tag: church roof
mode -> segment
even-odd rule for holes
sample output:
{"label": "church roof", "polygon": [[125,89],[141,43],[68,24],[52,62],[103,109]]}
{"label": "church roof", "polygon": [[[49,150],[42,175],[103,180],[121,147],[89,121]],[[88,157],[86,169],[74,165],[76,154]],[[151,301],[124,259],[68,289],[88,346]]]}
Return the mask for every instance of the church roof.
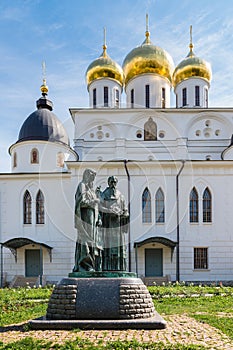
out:
{"label": "church roof", "polygon": [[126,86],[129,80],[139,75],[147,73],[151,73],[156,74],[168,79],[171,83],[174,68],[174,64],[172,59],[170,55],[163,49],[157,46],[153,45],[150,39],[150,35],[148,31],[146,33],[146,38],[142,45],[135,48],[127,55],[123,63],[123,69],[125,77]]}
{"label": "church roof", "polygon": [[155,45],[151,42],[149,29],[148,26],[148,14],[146,17],[147,24],[146,27],[145,38],[144,42],[139,46],[130,51],[124,60],[123,65],[123,69],[125,77],[125,85],[127,85],[130,79],[142,74],[149,73],[155,74],[165,78],[172,82],[172,76],[174,68],[173,60],[169,53],[163,49]]}
{"label": "church roof", "polygon": [[52,102],[46,98],[47,93],[45,81],[41,88],[42,93],[42,97],[37,101],[37,110],[30,114],[23,124],[20,130],[18,138],[17,143],[25,141],[42,141],[59,142],[64,144],[69,145],[69,139],[66,131],[62,124],[57,117],[52,111]]}
{"label": "church roof", "polygon": [[[94,60],[88,67],[86,71],[86,75],[87,87],[89,89],[90,84],[95,80],[103,78],[108,78],[112,79],[116,81],[122,86],[124,82],[124,76],[123,71],[120,65],[112,59],[110,57],[107,53],[106,37],[104,38],[103,51],[100,57]],[[106,32],[104,32],[104,37],[105,35],[106,36]]]}
{"label": "church roof", "polygon": [[173,74],[173,86],[176,87],[181,81],[194,77],[203,79],[210,83],[212,75],[211,67],[209,63],[203,59],[199,57],[196,56],[193,51],[192,34],[192,26],[190,26],[190,41],[189,48],[190,50],[188,54],[176,67]]}
{"label": "church roof", "polygon": [[65,130],[62,124],[58,119],[55,114],[47,109],[43,108],[37,110],[31,114],[29,116],[25,121],[22,126],[19,133],[18,142],[34,140],[50,141],[51,142],[60,142],[69,145],[69,139]]}

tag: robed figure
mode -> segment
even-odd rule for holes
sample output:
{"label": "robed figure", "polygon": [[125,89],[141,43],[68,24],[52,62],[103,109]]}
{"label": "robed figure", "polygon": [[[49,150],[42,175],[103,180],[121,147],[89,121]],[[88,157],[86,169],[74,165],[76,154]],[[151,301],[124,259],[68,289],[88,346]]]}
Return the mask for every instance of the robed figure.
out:
{"label": "robed figure", "polygon": [[102,221],[103,239],[104,244],[103,257],[103,271],[126,271],[126,251],[125,236],[128,232],[128,228],[129,216],[128,210],[126,206],[124,197],[118,189],[116,188],[118,180],[115,176],[108,177],[108,186],[101,194],[100,210],[101,214]]}
{"label": "robed figure", "polygon": [[[75,226],[77,230],[77,238],[75,254],[75,265],[73,270],[74,272],[87,271],[94,271],[100,269],[102,250],[102,237],[100,240],[99,234],[101,234],[99,227],[101,224],[98,208],[99,200],[93,187],[93,183],[96,175],[96,172],[90,169],[85,169],[82,180],[79,184],[75,196]],[[97,260],[98,264],[95,264]]]}

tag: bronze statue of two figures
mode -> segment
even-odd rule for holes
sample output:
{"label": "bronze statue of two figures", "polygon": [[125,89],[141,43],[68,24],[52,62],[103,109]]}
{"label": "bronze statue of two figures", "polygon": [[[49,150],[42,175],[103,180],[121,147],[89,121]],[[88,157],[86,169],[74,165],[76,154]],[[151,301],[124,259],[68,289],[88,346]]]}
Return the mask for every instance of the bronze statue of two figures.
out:
{"label": "bronze statue of two figures", "polygon": [[126,271],[126,253],[125,236],[128,232],[129,216],[128,210],[126,206],[124,197],[116,187],[118,181],[116,177],[112,176],[108,178],[108,186],[102,193],[98,187],[95,191],[93,184],[96,176],[96,172],[90,169],[86,169],[83,174],[83,179],[79,184],[75,196],[75,226],[77,230],[77,238],[75,254],[75,264],[73,272],[94,271]]}

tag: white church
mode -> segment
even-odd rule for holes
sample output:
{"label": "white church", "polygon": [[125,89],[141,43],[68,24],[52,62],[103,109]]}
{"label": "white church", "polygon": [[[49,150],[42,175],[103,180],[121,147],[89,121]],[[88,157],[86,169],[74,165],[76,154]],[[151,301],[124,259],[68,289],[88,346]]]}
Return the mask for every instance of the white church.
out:
{"label": "white church", "polygon": [[[188,55],[175,67],[171,57],[165,50],[153,44],[147,27],[143,43],[128,53],[121,66],[111,59],[104,41],[102,54],[89,65],[86,72],[86,79],[89,98],[89,108],[71,108],[70,113],[74,127],[74,140],[71,148],[66,130],[53,112],[53,104],[48,98],[48,88],[44,79],[41,89],[42,95],[37,102],[37,109],[23,121],[17,140],[9,149],[11,160],[11,173],[0,173],[0,200],[1,286],[8,285],[13,286],[31,282],[37,284],[56,283],[71,272],[73,268],[77,233],[74,227],[74,194],[86,167],[97,171],[95,186],[106,187],[108,176],[115,175],[118,179],[118,188],[124,194],[130,213],[130,222],[127,240],[127,259],[128,271],[136,272],[138,276],[148,282],[175,281],[198,282],[222,282],[229,283],[233,281],[233,108],[211,108],[207,103],[212,74],[210,64],[195,54],[191,37]],[[176,95],[176,106],[170,106],[171,93]],[[125,93],[126,104],[121,103]]]}

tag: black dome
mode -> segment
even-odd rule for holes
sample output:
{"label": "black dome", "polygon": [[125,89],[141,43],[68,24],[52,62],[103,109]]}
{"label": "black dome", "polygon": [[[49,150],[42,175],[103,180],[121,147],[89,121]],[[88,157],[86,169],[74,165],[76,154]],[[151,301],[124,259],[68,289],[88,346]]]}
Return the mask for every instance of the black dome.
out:
{"label": "black dome", "polygon": [[58,142],[69,145],[69,139],[66,131],[62,124],[58,119],[54,113],[50,110],[46,108],[41,108],[32,113],[25,121],[22,126],[19,133],[18,142],[33,140],[38,140],[54,142]]}

